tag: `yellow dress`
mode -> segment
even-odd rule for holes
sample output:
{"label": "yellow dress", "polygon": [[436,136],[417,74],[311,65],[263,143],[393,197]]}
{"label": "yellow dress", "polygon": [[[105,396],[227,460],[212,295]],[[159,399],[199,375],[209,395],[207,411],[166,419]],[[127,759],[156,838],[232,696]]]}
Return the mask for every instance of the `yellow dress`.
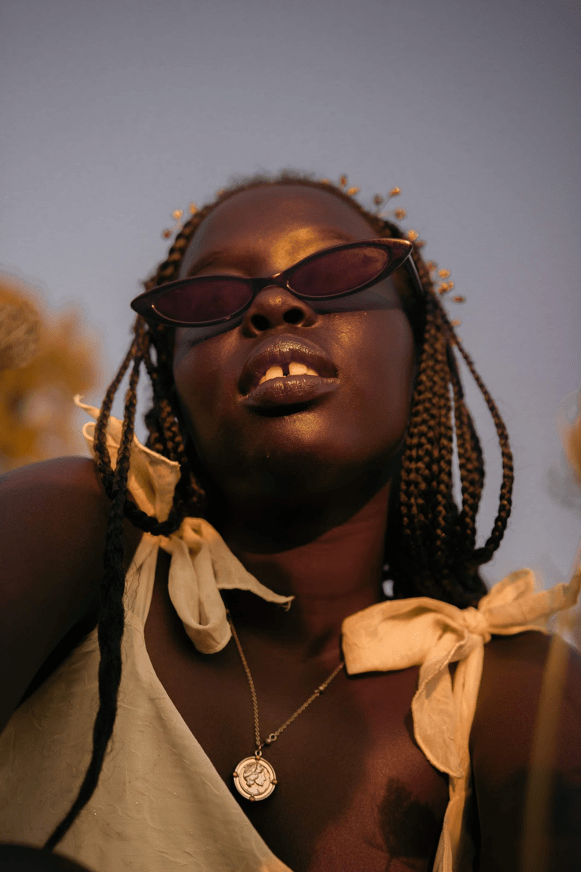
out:
{"label": "yellow dress", "polygon": [[[207,656],[222,649],[231,637],[220,590],[240,588],[288,608],[291,599],[276,595],[247,572],[214,529],[202,519],[189,518],[170,537],[143,536],[125,582],[126,627],[122,644],[123,670],[113,737],[96,791],[58,847],[58,851],[99,872],[290,872],[255,830],[172,703],[154,671],[145,646],[144,627],[151,600],[159,548],[170,553],[169,588],[170,598],[193,644]],[[382,602],[350,617],[343,623],[343,650],[348,674],[420,666],[418,688],[412,703],[415,738],[430,763],[449,776],[450,794],[434,868],[438,872],[462,872],[471,868],[471,846],[463,827],[463,816],[470,803],[470,765],[468,742],[481,675],[484,646],[492,634],[511,634],[545,627],[548,616],[575,603],[581,582],[580,572],[568,585],[558,585],[550,591],[535,592],[532,572],[523,569],[498,583],[476,608],[460,609],[434,599],[419,598]],[[78,790],[90,758],[92,729],[98,704],[97,675],[99,653],[95,629],[14,714],[0,739],[0,841],[42,845],[67,811]],[[161,519],[167,518],[179,472],[178,466],[134,441],[129,486],[140,507]],[[120,436],[120,422],[113,419],[107,436],[114,457]],[[84,427],[90,445],[95,424]],[[458,661],[453,681],[448,667]]]}

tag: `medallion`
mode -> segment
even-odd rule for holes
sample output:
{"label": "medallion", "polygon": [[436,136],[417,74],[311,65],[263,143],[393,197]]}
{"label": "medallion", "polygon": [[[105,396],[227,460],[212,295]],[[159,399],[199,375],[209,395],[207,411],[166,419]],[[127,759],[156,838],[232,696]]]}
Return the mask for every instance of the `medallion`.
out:
{"label": "medallion", "polygon": [[246,799],[252,801],[262,800],[271,795],[277,783],[276,775],[272,765],[261,756],[246,757],[237,765],[233,775],[235,785],[239,793]]}

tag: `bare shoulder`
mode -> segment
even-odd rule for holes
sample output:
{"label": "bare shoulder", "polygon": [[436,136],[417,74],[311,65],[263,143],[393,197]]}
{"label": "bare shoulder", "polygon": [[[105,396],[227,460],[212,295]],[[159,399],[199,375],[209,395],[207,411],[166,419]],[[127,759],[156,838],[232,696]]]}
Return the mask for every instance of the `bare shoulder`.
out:
{"label": "bare shoulder", "polygon": [[83,562],[86,550],[91,549],[104,534],[108,512],[108,501],[99,481],[92,460],[80,457],[65,457],[19,469],[0,477],[0,495],[2,588],[4,593],[12,592],[16,596],[22,585],[48,575],[55,576]]}
{"label": "bare shoulder", "polygon": [[[86,497],[91,495],[95,498],[107,499],[97,476],[94,462],[90,458],[77,456],[67,456],[22,467],[0,476],[0,498],[4,501],[14,496],[20,501],[30,497],[31,508],[36,502],[42,509],[44,494],[39,488],[49,488],[51,492],[45,495],[50,499],[54,495],[61,495],[74,498],[75,494],[84,493]],[[9,520],[10,513],[2,519]]]}
{"label": "bare shoulder", "polygon": [[4,725],[37,671],[70,629],[96,609],[109,507],[109,502],[98,478],[92,460],[80,457],[67,457],[22,468],[0,477],[0,662],[12,664],[0,677],[0,730]]}
{"label": "bare shoulder", "polygon": [[581,865],[581,840],[572,821],[581,819],[581,655],[558,636],[549,636],[536,632],[527,632],[508,637],[493,637],[486,647],[482,680],[471,735],[471,753],[482,843],[481,870],[519,868],[532,766],[545,772],[547,780],[546,808],[550,810],[546,820],[547,838],[555,868],[574,868],[573,859]]}
{"label": "bare shoulder", "polygon": [[[555,702],[556,681],[561,691],[558,695],[558,710],[552,714],[566,720],[572,729],[577,721],[581,730],[581,654],[559,636],[530,631],[510,636],[495,636],[485,647],[483,672],[472,733],[473,751],[485,750],[492,727],[499,727],[507,742],[515,740],[516,746],[511,753],[519,753],[524,760],[538,719],[542,696]],[[500,758],[497,752],[494,759]]]}

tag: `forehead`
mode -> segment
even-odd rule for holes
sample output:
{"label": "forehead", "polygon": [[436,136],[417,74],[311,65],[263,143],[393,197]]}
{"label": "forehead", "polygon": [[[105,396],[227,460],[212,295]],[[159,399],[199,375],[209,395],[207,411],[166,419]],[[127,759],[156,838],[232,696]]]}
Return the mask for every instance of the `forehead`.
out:
{"label": "forehead", "polygon": [[185,253],[180,270],[180,275],[186,275],[192,264],[211,252],[249,253],[255,251],[263,254],[266,250],[281,269],[306,253],[311,246],[314,251],[323,245],[374,238],[376,233],[368,221],[346,202],[329,191],[302,185],[281,185],[256,187],[238,193],[219,205],[202,221]]}

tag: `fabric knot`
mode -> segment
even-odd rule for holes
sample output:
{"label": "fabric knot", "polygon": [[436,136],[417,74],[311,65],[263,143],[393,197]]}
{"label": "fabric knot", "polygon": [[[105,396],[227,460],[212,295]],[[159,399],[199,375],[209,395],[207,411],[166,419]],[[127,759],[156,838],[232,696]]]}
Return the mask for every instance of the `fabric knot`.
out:
{"label": "fabric knot", "polygon": [[[408,668],[419,665],[418,687],[412,702],[415,738],[429,761],[438,769],[457,779],[467,778],[469,773],[469,737],[481,677],[485,643],[495,634],[510,635],[529,630],[546,630],[547,619],[552,613],[575,604],[581,585],[581,570],[577,571],[569,583],[558,585],[549,591],[536,592],[533,573],[526,568],[513,573],[493,587],[476,607],[461,609],[442,601],[421,597],[379,603],[346,619],[343,624],[343,648],[348,674]],[[450,666],[453,662],[458,664],[452,677]]]}
{"label": "fabric knot", "polygon": [[491,637],[488,620],[486,614],[474,607],[469,607],[464,609],[460,613],[460,619],[468,631],[473,634],[483,637],[483,643],[487,643]]}
{"label": "fabric knot", "polygon": [[[293,598],[279,595],[260,583],[234,556],[220,535],[205,519],[187,517],[177,530],[168,537],[158,537],[160,547],[171,555],[168,589],[171,601],[189,637],[200,652],[210,654],[222,650],[228,642],[231,634],[220,590],[229,589],[247,590],[266,600],[288,608]],[[141,510],[163,521],[168,517],[173,501],[174,489],[180,477],[180,465],[145,447],[134,436],[132,441],[128,482],[129,491]],[[107,447],[114,468],[122,432],[122,422],[111,415],[107,430]],[[90,422],[82,429],[91,451],[94,445],[94,423]],[[78,397],[75,403],[96,420],[100,410],[82,403]]]}
{"label": "fabric knot", "polygon": [[223,649],[232,636],[220,590],[228,589],[248,590],[268,601],[289,607],[292,597],[278,596],[251,575],[232,553],[220,535],[208,522],[201,518],[186,518],[176,532],[161,542],[162,547],[171,555],[168,590],[173,605],[189,637],[200,652],[208,654],[215,653]]}
{"label": "fabric knot", "polygon": [[[140,509],[161,522],[167,520],[172,506],[175,487],[180,477],[180,468],[178,463],[170,460],[142,445],[134,435],[131,445],[130,466],[128,477],[128,490]],[[106,441],[112,466],[115,469],[122,433],[122,422],[111,415],[108,423]],[[95,422],[87,422],[83,428],[83,434],[90,450],[94,455],[94,444]],[[83,403],[78,396],[75,400],[76,405],[97,421],[99,409]]]}

